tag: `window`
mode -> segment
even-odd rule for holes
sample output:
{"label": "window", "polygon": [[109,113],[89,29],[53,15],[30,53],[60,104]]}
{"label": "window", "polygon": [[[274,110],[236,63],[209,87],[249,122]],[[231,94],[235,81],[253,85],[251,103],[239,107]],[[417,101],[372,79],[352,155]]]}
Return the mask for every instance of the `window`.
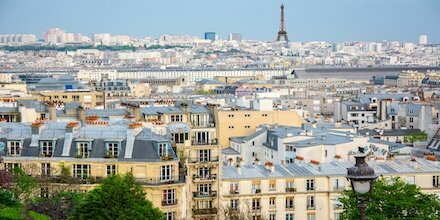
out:
{"label": "window", "polygon": [[315,202],[314,198],[315,200],[314,196],[307,196],[307,209],[315,209]]}
{"label": "window", "polygon": [[63,99],[67,99],[67,96],[65,95],[62,96]]}
{"label": "window", "polygon": [[[276,214],[270,214],[269,216],[269,220],[276,220]],[[293,219],[292,218],[292,220],[293,220]]]}
{"label": "window", "polygon": [[72,97],[73,101],[80,101],[80,97],[77,95],[73,95]]}
{"label": "window", "polygon": [[202,162],[206,161],[210,161],[211,151],[212,150],[199,150],[199,161]]}
{"label": "window", "polygon": [[239,183],[237,182],[232,182],[234,183],[230,183],[230,193],[233,194],[238,194],[239,192]]}
{"label": "window", "polygon": [[252,209],[255,210],[259,210],[260,208],[260,199],[252,199]]}
{"label": "window", "polygon": [[181,115],[171,115],[170,117],[170,121],[173,122],[179,122],[183,121],[183,116]]}
{"label": "window", "polygon": [[116,158],[117,156],[118,158],[119,144],[119,143],[112,142],[108,142],[110,143],[107,143],[107,156]]}
{"label": "window", "polygon": [[198,168],[198,174],[199,178],[209,178],[211,173],[211,168],[207,167],[202,167]]}
{"label": "window", "polygon": [[169,212],[165,213],[165,220],[176,220],[176,219],[175,215],[176,217],[176,212]]}
{"label": "window", "polygon": [[285,208],[287,209],[291,209],[294,208],[294,198],[292,197],[287,197],[286,200],[286,204]]}
{"label": "window", "polygon": [[229,117],[230,118],[234,117],[235,116],[231,114],[227,116]]}
{"label": "window", "polygon": [[106,168],[107,172],[107,176],[116,175],[117,171],[116,170],[116,165],[112,164],[114,165],[107,165]]}
{"label": "window", "polygon": [[21,145],[20,141],[8,141],[8,155],[11,156],[20,156],[21,150],[21,146],[19,145]]}
{"label": "window", "polygon": [[252,194],[256,194],[261,193],[261,186],[259,181],[255,181],[257,182],[253,182],[252,185]]}
{"label": "window", "polygon": [[234,199],[230,200],[230,206],[232,210],[238,210],[239,208],[239,200],[237,199]]}
{"label": "window", "polygon": [[161,165],[161,169],[160,180],[163,181],[167,181],[172,180],[173,167],[174,169],[173,165],[163,165],[162,167]]}
{"label": "window", "polygon": [[250,126],[245,126],[245,128],[250,128]]}
{"label": "window", "polygon": [[288,213],[290,214],[286,214],[286,218],[284,219],[289,220],[294,220],[294,214],[292,213]]}
{"label": "window", "polygon": [[340,215],[341,217],[341,213],[334,213],[334,220],[340,220],[341,219]]}
{"label": "window", "polygon": [[269,180],[269,191],[276,191],[276,180]]}
{"label": "window", "polygon": [[306,182],[306,189],[307,191],[311,191],[314,190],[314,180],[312,179],[308,179]]}
{"label": "window", "polygon": [[17,168],[20,168],[21,167],[20,163],[5,163],[5,169],[12,171],[13,170]]}
{"label": "window", "polygon": [[262,114],[262,117],[267,117],[269,115],[267,114]]}
{"label": "window", "polygon": [[44,176],[50,176],[51,174],[51,168],[50,163],[42,163],[41,166],[41,175]]}
{"label": "window", "polygon": [[344,180],[342,179],[335,179],[334,182],[334,190],[336,191],[340,191],[345,189],[344,184],[345,186]]}
{"label": "window", "polygon": [[163,196],[162,205],[164,206],[168,205],[172,205],[177,204],[177,199],[175,197],[175,189],[166,189],[168,190],[163,190]]}
{"label": "window", "polygon": [[82,158],[88,158],[90,153],[91,148],[90,147],[90,143],[88,142],[77,142],[77,157]]}
{"label": "window", "polygon": [[82,164],[74,164],[73,167],[73,176],[77,178],[83,179],[87,179],[90,175],[91,171],[90,169],[90,165]]}
{"label": "window", "polygon": [[198,184],[197,187],[197,189],[200,195],[209,195],[211,192],[211,184]]}
{"label": "window", "polygon": [[250,114],[245,114],[245,117],[250,117]]}
{"label": "window", "polygon": [[41,141],[40,143],[41,151],[41,155],[44,157],[52,157],[53,153],[54,143],[53,141]]}
{"label": "window", "polygon": [[233,126],[229,126],[230,129],[233,129],[235,127]]}
{"label": "window", "polygon": [[295,190],[294,182],[293,181],[289,181],[287,182],[286,183],[286,192],[294,192]]}
{"label": "window", "polygon": [[434,187],[439,187],[440,185],[440,176],[436,175],[438,176],[433,176],[433,182],[432,183]]}
{"label": "window", "polygon": [[316,215],[313,213],[308,213],[307,216],[307,220],[316,220]]}
{"label": "window", "polygon": [[414,122],[414,118],[412,117],[410,117],[409,120],[409,122]]}
{"label": "window", "polygon": [[167,144],[165,143],[159,143],[158,146],[158,153],[160,157],[168,156],[167,148]]}
{"label": "window", "polygon": [[286,145],[286,151],[292,151],[293,152],[294,151],[294,147],[291,145]]}
{"label": "window", "polygon": [[270,197],[269,200],[269,206],[276,206],[276,198],[274,197]]}

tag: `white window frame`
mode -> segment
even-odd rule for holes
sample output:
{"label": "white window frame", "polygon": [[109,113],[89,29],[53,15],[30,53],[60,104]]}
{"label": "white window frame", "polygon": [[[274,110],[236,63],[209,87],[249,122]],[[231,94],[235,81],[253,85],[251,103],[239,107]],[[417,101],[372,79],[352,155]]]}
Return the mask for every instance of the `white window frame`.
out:
{"label": "white window frame", "polygon": [[163,190],[163,202],[168,205],[174,204],[176,203],[175,199],[176,201],[176,190],[174,189],[165,189],[167,190]]}
{"label": "white window frame", "polygon": [[77,155],[82,157],[83,158],[89,158],[90,156],[90,144],[92,143],[88,142],[81,141],[77,142]]}
{"label": "white window frame", "polygon": [[7,141],[7,145],[8,153],[9,156],[20,156],[22,148],[22,142],[18,140],[9,140],[11,141]]}
{"label": "white window frame", "polygon": [[54,148],[54,141],[50,140],[42,140],[44,141],[40,141],[41,153],[41,155],[44,155],[46,157],[51,157],[53,156]]}
{"label": "white window frame", "polygon": [[167,143],[158,143],[158,153],[160,157],[168,156],[168,154]]}
{"label": "white window frame", "polygon": [[161,167],[160,176],[160,180],[163,181],[168,181],[172,180],[173,176],[173,172],[174,168],[173,165],[164,165],[162,166]]}
{"label": "white window frame", "polygon": [[119,146],[120,144],[116,142],[107,142],[106,144],[107,154],[111,156],[118,157],[119,153]]}
{"label": "white window frame", "polygon": [[117,166],[114,164],[107,164],[106,167],[106,174],[107,176],[116,175],[117,173]]}
{"label": "white window frame", "polygon": [[91,165],[87,164],[73,164],[73,176],[77,178],[84,179],[88,179],[86,178],[90,177],[91,171]]}

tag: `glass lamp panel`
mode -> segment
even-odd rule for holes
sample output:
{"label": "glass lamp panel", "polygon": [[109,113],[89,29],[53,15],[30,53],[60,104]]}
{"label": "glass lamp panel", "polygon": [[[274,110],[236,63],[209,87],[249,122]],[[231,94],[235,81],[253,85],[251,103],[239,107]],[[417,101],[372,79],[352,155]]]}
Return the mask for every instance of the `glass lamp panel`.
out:
{"label": "glass lamp panel", "polygon": [[353,187],[355,192],[359,194],[365,194],[369,192],[370,190],[370,182],[368,181],[353,181]]}

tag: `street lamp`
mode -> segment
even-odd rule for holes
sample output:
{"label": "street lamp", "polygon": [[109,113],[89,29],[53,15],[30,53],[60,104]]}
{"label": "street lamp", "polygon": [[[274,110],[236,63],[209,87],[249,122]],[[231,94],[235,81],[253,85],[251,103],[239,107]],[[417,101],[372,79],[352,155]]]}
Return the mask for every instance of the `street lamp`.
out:
{"label": "street lamp", "polygon": [[355,155],[356,163],[355,165],[347,169],[347,178],[351,183],[352,189],[358,201],[358,207],[360,214],[360,220],[366,220],[366,207],[365,202],[367,199],[368,195],[371,191],[374,180],[378,177],[375,173],[374,169],[367,164],[365,160],[366,155]]}

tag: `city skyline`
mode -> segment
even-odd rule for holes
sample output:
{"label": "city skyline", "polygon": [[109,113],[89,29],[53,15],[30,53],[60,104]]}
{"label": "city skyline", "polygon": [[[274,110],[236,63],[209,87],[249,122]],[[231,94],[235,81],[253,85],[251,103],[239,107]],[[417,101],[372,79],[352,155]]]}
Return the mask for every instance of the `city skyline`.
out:
{"label": "city skyline", "polygon": [[274,41],[279,27],[279,6],[283,3],[286,7],[286,28],[291,42],[325,41],[330,42],[361,41],[390,41],[417,42],[419,35],[426,34],[430,43],[440,43],[440,31],[434,28],[436,21],[440,20],[440,16],[437,12],[440,8],[440,3],[432,0],[414,1],[402,1],[392,0],[384,2],[378,0],[354,2],[343,0],[329,3],[323,0],[310,1],[261,1],[255,2],[247,1],[234,2],[230,0],[218,2],[208,2],[196,0],[189,2],[170,1],[166,2],[156,1],[143,2],[135,1],[122,5],[115,1],[108,2],[104,5],[100,2],[93,2],[77,1],[60,4],[55,1],[34,1],[30,2],[5,0],[1,3],[0,12],[0,20],[13,22],[1,22],[0,27],[0,34],[16,34],[23,33],[36,34],[38,38],[42,38],[42,33],[53,27],[58,27],[69,32],[80,33],[90,36],[94,33],[124,34],[139,38],[150,36],[155,38],[163,34],[186,34],[203,38],[204,32],[213,31],[219,34],[220,39],[227,39],[228,33],[241,33],[244,39]]}

